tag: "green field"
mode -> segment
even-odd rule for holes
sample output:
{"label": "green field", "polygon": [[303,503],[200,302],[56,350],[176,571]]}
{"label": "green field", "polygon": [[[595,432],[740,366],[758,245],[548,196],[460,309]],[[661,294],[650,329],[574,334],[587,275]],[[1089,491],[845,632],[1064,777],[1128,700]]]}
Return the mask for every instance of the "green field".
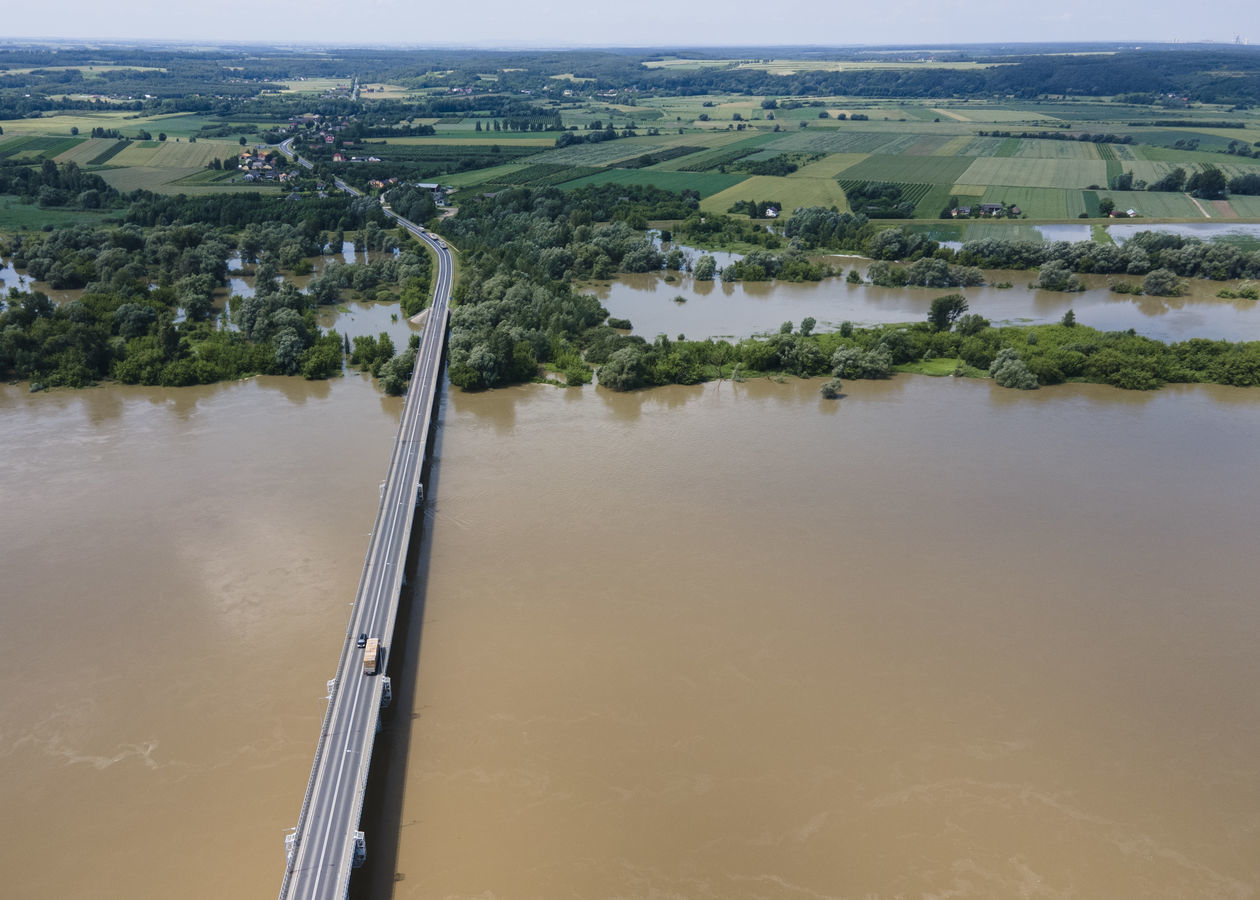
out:
{"label": "green field", "polygon": [[85,139],[74,137],[19,135],[0,142],[0,159],[29,160],[52,158],[76,146]]}
{"label": "green field", "polygon": [[963,157],[870,155],[864,160],[844,170],[843,175],[844,179],[891,182],[953,184],[970,167],[971,161]]}
{"label": "green field", "polygon": [[[952,137],[935,155],[946,156],[955,156],[971,158],[985,156],[1002,156],[1004,148],[1013,148],[1018,147],[1018,139],[1008,139],[993,137],[973,137],[965,135]],[[1008,155],[1012,155],[1015,150],[1011,149]]]}
{"label": "green field", "polygon": [[515,146],[534,146],[542,148],[554,147],[555,137],[540,137],[524,133],[504,132],[478,133],[470,129],[465,133],[461,133],[457,136],[422,136],[392,137],[388,138],[388,146],[435,146],[493,145],[509,143]]}
{"label": "green field", "polygon": [[[981,203],[1005,203],[1018,206],[1022,213],[1033,219],[1063,219],[1072,218],[1084,210],[1084,203],[1079,198],[1079,192],[1059,189],[1000,186],[990,186],[981,198]],[[1070,203],[1075,198],[1075,204]]]}
{"label": "green field", "polygon": [[630,159],[666,148],[671,142],[657,138],[625,138],[598,143],[577,145],[550,150],[527,158],[529,163],[552,163],[572,165],[603,166]]}
{"label": "green field", "polygon": [[750,179],[744,175],[713,173],[693,173],[673,172],[650,169],[607,169],[572,180],[564,182],[562,186],[567,189],[592,184],[623,184],[654,185],[659,188],[674,191],[689,189],[698,191],[703,198],[722,192]]}
{"label": "green field", "polygon": [[1087,142],[1059,140],[1021,139],[1014,155],[1019,158],[1096,160],[1102,158],[1097,145]]}
{"label": "green field", "polygon": [[829,154],[822,159],[802,166],[793,174],[797,177],[835,177],[869,157],[865,154]]}
{"label": "green field", "polygon": [[1098,198],[1110,197],[1114,201],[1116,210],[1134,209],[1142,218],[1171,218],[1204,219],[1203,214],[1186,194],[1142,191],[1121,192],[1117,191],[1097,191]]}
{"label": "green field", "polygon": [[914,212],[915,218],[936,218],[947,205],[952,194],[951,185],[943,184],[937,184],[930,186],[917,202]]}
{"label": "green field", "polygon": [[1252,196],[1234,195],[1230,197],[1230,204],[1239,216],[1247,218],[1260,218],[1260,196]]}
{"label": "green field", "polygon": [[[20,203],[17,197],[10,196],[0,196],[0,230],[38,229],[46,225],[57,227],[82,223],[98,223],[106,220],[110,211],[83,211],[54,208],[42,208],[38,205]],[[15,287],[15,284],[5,284],[4,288]]]}
{"label": "green field", "polygon": [[768,145],[783,152],[799,151],[833,153],[867,153],[898,154],[915,145],[921,137],[914,133],[903,133],[849,130],[841,132],[823,132],[802,130],[779,137]]}
{"label": "green field", "polygon": [[733,187],[702,200],[701,209],[706,212],[725,213],[737,200],[776,201],[782,203],[783,216],[788,217],[795,208],[811,206],[836,206],[841,209],[847,209],[847,200],[842,189],[834,178],[801,177],[794,175],[789,177],[767,176],[756,176],[750,177]]}
{"label": "green field", "polygon": [[449,174],[442,176],[442,183],[457,187],[464,187],[489,182],[510,183],[512,174],[528,168],[524,163],[510,163],[504,165]]}
{"label": "green field", "polygon": [[982,158],[974,160],[958,181],[965,184],[1000,185],[1031,187],[1083,188],[1091,184],[1104,184],[1106,180],[1106,164],[1100,160],[1031,159],[1015,157],[1002,159]]}
{"label": "green field", "polygon": [[237,157],[241,149],[239,145],[223,141],[174,142],[169,140],[165,142],[149,141],[133,142],[111,159],[111,165],[124,166],[202,168],[214,159],[225,159]]}
{"label": "green field", "polygon": [[95,158],[119,142],[113,139],[89,138],[82,141],[75,146],[59,153],[55,158],[58,163],[73,162],[82,167],[92,164]]}

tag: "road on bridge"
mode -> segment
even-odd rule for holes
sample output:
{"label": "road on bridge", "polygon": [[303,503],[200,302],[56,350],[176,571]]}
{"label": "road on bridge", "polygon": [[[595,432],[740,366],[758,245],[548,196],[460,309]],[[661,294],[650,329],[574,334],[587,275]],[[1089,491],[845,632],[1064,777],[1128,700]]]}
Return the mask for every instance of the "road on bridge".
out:
{"label": "road on bridge", "polygon": [[[286,870],[280,898],[344,898],[347,894],[368,771],[380,709],[406,559],[419,492],[419,484],[440,378],[453,273],[452,254],[443,241],[384,207],[384,213],[432,249],[438,261],[434,294],[394,447],[338,667],[299,821],[288,845]],[[357,636],[364,633],[381,641],[380,675],[366,675]],[[337,182],[343,190],[358,195],[356,190]]]}

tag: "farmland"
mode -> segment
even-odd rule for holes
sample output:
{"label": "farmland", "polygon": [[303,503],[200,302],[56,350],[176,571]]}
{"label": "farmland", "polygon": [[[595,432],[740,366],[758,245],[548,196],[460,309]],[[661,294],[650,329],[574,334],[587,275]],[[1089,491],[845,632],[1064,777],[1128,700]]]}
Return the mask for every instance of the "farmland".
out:
{"label": "farmland", "polygon": [[663,189],[677,191],[689,189],[698,191],[703,199],[732,188],[736,185],[757,180],[739,175],[729,175],[717,173],[692,173],[663,171],[650,169],[610,169],[563,183],[566,188],[576,187],[588,184],[603,184],[607,183],[653,185]]}
{"label": "farmland", "polygon": [[[681,52],[634,59],[624,54],[588,70],[562,54],[509,65],[488,58],[461,68],[459,61],[410,73],[403,63],[370,72],[325,61],[270,76],[260,103],[231,101],[193,107],[152,100],[128,105],[122,92],[74,107],[66,101],[1,121],[0,165],[38,166],[49,158],[99,175],[118,190],[201,193],[223,190],[275,190],[245,183],[240,172],[213,166],[236,155],[241,137],[251,147],[302,117],[301,134],[315,135],[334,109],[340,131],[361,118],[372,126],[335,144],[348,159],[334,162],[331,132],[304,151],[327,174],[343,177],[365,190],[391,179],[437,181],[450,188],[450,199],[514,187],[569,189],[589,184],[648,185],[700,193],[702,211],[726,213],[735,201],[777,201],[785,218],[796,208],[817,205],[849,208],[844,186],[895,184],[917,220],[936,220],[955,197],[961,207],[1002,203],[1026,220],[1053,222],[1098,217],[1110,199],[1119,210],[1159,219],[1260,218],[1260,203],[1250,196],[1197,200],[1183,193],[1108,190],[1122,174],[1151,185],[1179,166],[1190,176],[1216,166],[1229,178],[1260,172],[1260,118],[1253,103],[1186,102],[1127,95],[1092,96],[1089,90],[1047,94],[968,90],[967,85],[1019,67],[1006,56],[983,62],[923,50],[900,57],[857,51],[701,59]],[[856,84],[895,85],[896,92],[823,92],[820,88],[847,76]],[[88,75],[91,90],[122,75],[103,61]],[[927,77],[948,89],[913,92]],[[349,99],[352,71],[361,82],[358,101]],[[611,71],[622,79],[610,90]],[[110,137],[89,137],[100,128]]]}
{"label": "farmland", "polygon": [[834,178],[798,177],[794,175],[786,177],[766,176],[753,176],[728,189],[704,199],[701,203],[701,211],[723,213],[737,200],[771,200],[779,202],[787,212],[802,206],[836,206],[842,209],[848,208],[844,192]]}
{"label": "farmland", "polygon": [[980,158],[975,160],[959,178],[961,183],[1034,187],[1083,188],[1091,184],[1100,184],[1106,182],[1106,165],[1100,161],[1006,158]]}

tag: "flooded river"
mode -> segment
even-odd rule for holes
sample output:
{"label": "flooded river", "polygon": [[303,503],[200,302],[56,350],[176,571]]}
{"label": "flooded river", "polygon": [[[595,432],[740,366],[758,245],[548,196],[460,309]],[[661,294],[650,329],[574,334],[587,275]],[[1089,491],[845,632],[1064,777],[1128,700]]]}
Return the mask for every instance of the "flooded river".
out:
{"label": "flooded river", "polygon": [[[849,284],[838,277],[815,283],[751,282],[736,283],[698,282],[686,275],[671,283],[660,273],[621,275],[617,281],[588,287],[614,316],[631,320],[635,333],[651,340],[658,334],[699,339],[711,336],[734,338],[777,332],[781,323],[815,317],[819,330],[833,330],[846,320],[861,325],[924,321],[934,298],[956,291],[965,294],[970,310],[998,324],[1053,323],[1072,308],[1079,323],[1103,330],[1129,330],[1163,341],[1179,341],[1194,337],[1235,340],[1260,340],[1260,304],[1253,300],[1226,300],[1215,297],[1220,288],[1239,284],[1187,279],[1185,295],[1180,297],[1131,296],[1108,290],[1113,281],[1140,282],[1139,276],[1080,276],[1088,289],[1081,294],[1029,289],[1036,272],[991,270],[985,273],[990,283],[1007,282],[1014,286],[1002,289],[990,285],[957,289],[910,287],[892,288]],[[831,257],[838,269],[865,272],[870,261],[852,257]]]}
{"label": "flooded river", "polygon": [[[1138,395],[1090,385],[1012,393],[984,382],[902,376],[886,382],[848,382],[840,402],[821,401],[816,382],[714,384],[625,395],[534,386],[446,398],[419,595],[385,728],[367,821],[369,866],[356,880],[355,895],[374,898],[1255,897],[1260,890],[1260,557],[1255,552],[1260,392],[1201,386]],[[0,621],[0,798],[5,896],[27,898],[274,897],[283,867],[282,839],[299,806],[401,406],[356,374],[326,383],[276,379],[176,390],[119,387],[33,394],[0,386],[0,543],[6,551]]]}
{"label": "flooded river", "polygon": [[448,400],[429,565],[412,715],[393,719],[387,736],[405,750],[405,775],[394,766],[388,822],[399,822],[396,856],[366,896],[429,897],[1252,897],[1260,886],[1260,609],[1254,600],[1260,562],[1252,547],[1260,484],[1253,469],[1260,430],[1260,393],[1213,387],[1135,394],[1086,385],[1013,393],[984,382],[902,377],[883,383],[851,382],[839,403],[820,400],[815,382],[724,384],[624,395],[530,387]]}

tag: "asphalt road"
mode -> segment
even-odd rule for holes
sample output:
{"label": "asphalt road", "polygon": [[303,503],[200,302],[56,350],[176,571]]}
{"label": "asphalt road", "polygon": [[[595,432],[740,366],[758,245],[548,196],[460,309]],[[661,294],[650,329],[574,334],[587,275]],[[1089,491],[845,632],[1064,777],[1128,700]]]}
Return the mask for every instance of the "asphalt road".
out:
{"label": "asphalt road", "polygon": [[[351,873],[355,833],[358,829],[389,654],[417,497],[417,489],[440,373],[453,271],[451,253],[440,241],[387,209],[387,214],[434,250],[438,261],[434,295],[387,474],[381,489],[381,499],[337,672],[335,686],[296,835],[295,848],[280,894],[281,898],[345,898]],[[381,640],[380,675],[364,673],[363,650],[355,645],[361,632]]]}

